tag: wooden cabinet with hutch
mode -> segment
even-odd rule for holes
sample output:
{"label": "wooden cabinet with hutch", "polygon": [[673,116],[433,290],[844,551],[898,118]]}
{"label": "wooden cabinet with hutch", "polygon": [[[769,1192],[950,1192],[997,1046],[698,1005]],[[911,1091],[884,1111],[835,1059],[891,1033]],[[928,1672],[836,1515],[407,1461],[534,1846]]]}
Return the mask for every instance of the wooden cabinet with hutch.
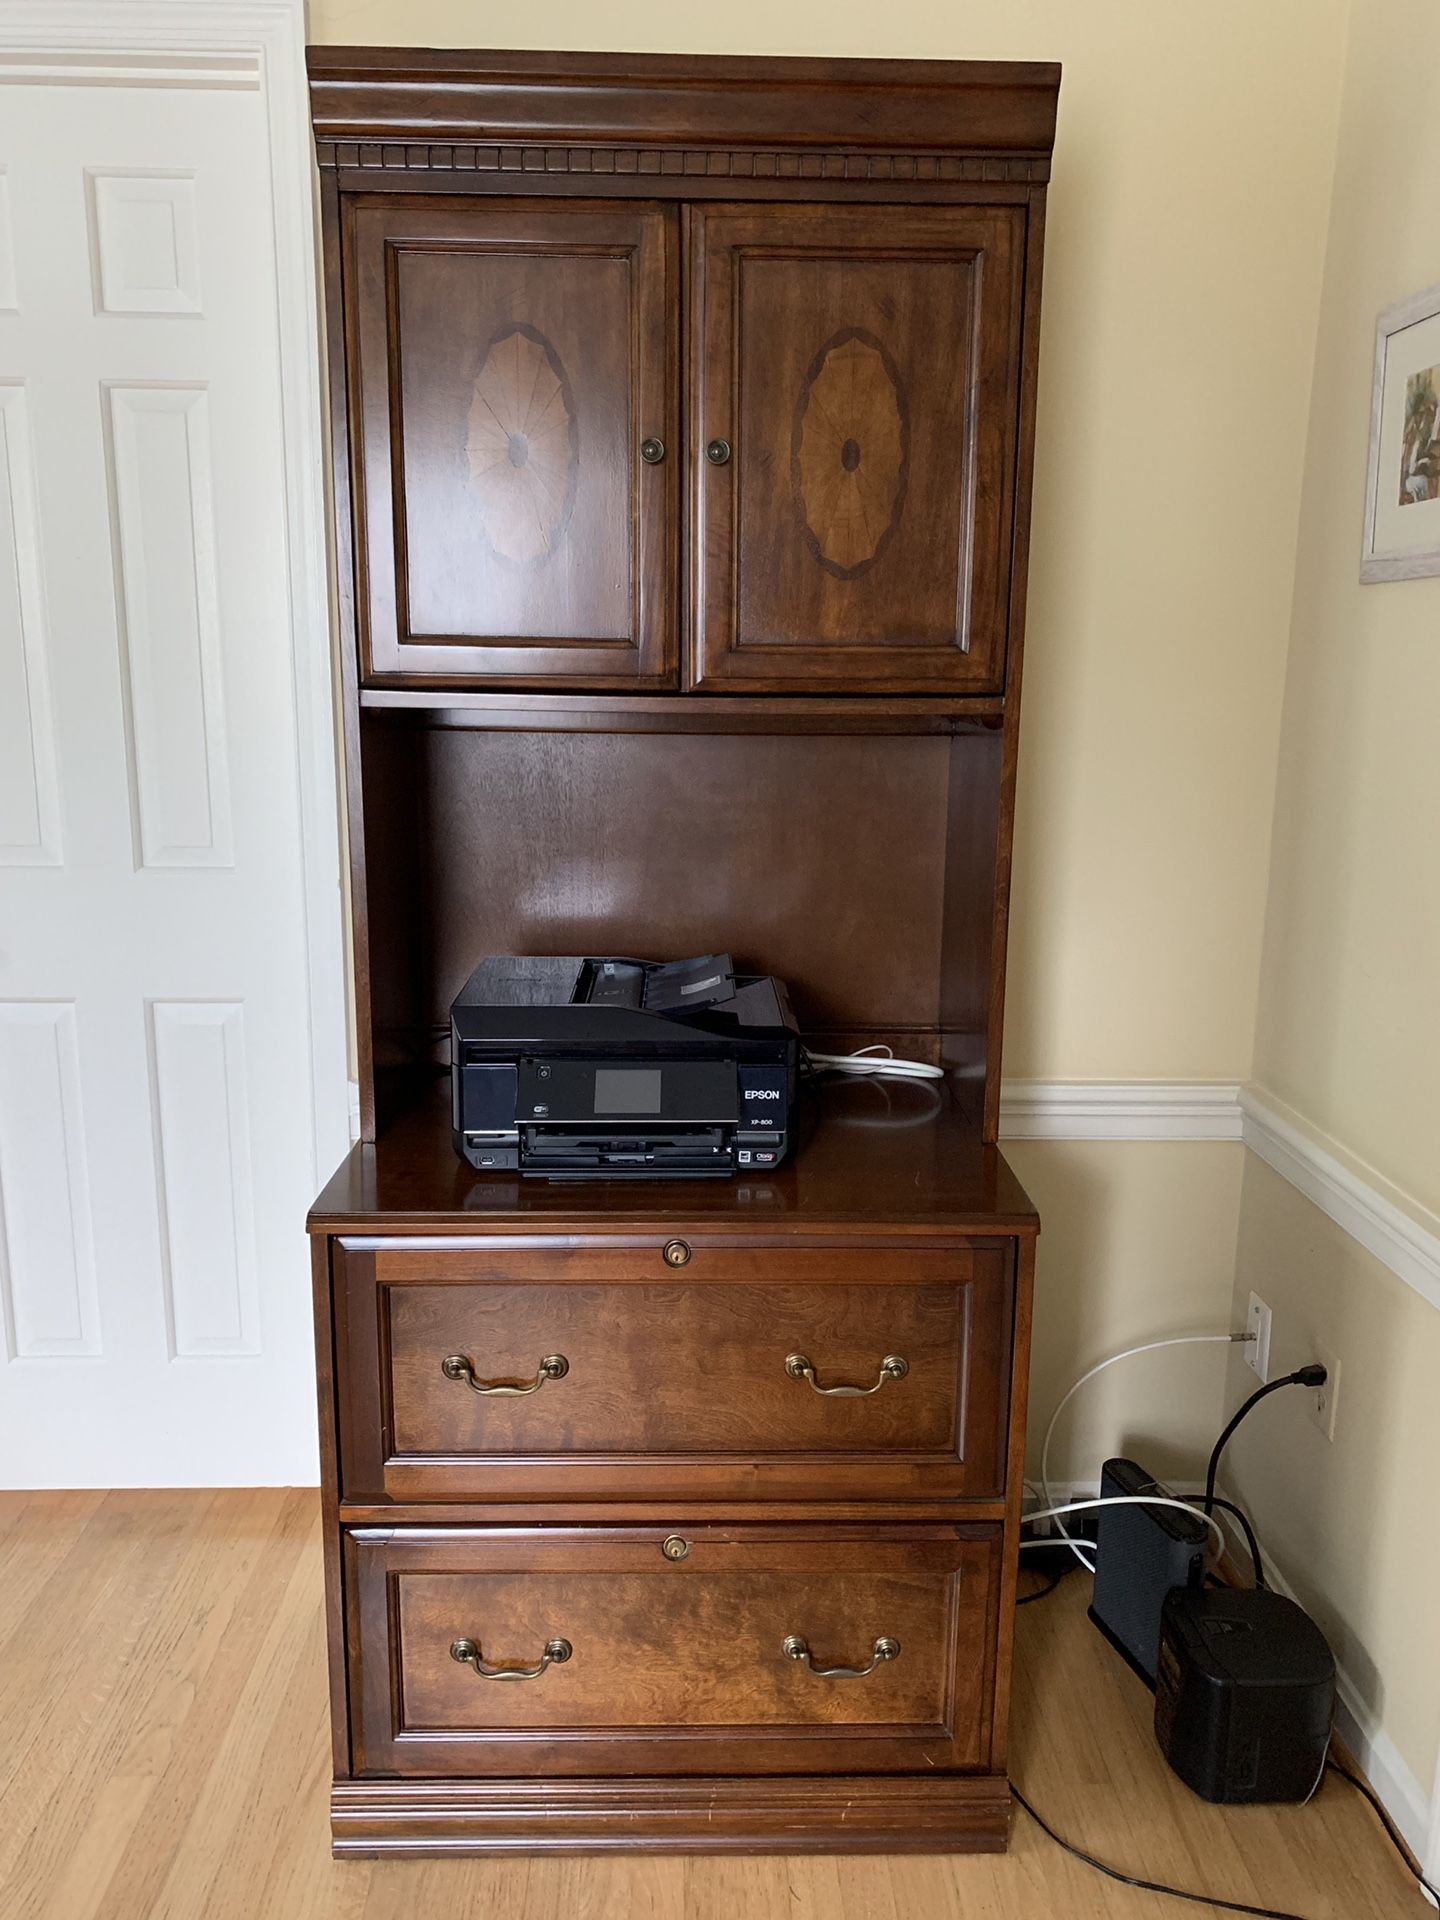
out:
{"label": "wooden cabinet with hutch", "polygon": [[[1044,209],[1059,71],[1051,66],[320,49],[310,59],[323,214],[363,1137],[312,1209],[326,1514],[337,1851],[1001,1847],[1009,1827],[1006,1738],[1036,1215],[995,1146]],[[450,1149],[443,1036],[449,999],[484,953],[684,953],[719,950],[786,980],[808,1041],[833,1050],[880,1042],[946,1067],[944,1082],[823,1082],[806,1101],[795,1155],[777,1170],[730,1180],[554,1184],[470,1171]]]}

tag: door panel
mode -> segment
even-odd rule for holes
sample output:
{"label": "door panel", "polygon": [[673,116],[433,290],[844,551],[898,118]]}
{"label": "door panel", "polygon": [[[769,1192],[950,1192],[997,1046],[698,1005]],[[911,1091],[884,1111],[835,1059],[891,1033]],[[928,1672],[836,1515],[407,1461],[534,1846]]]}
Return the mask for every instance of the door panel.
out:
{"label": "door panel", "polygon": [[654,206],[552,206],[461,200],[436,207],[365,201],[349,213],[347,272],[356,290],[352,373],[357,505],[364,550],[359,604],[365,677],[534,684],[566,680],[596,687],[662,683],[674,677],[674,396],[675,214]]}
{"label": "door panel", "polygon": [[1001,1536],[999,1527],[704,1526],[679,1528],[356,1531],[346,1537],[347,1582],[354,1592],[350,1695],[357,1704],[356,1770],[425,1776],[916,1771],[979,1768],[988,1764]]}
{"label": "door panel", "polygon": [[1015,208],[801,207],[693,210],[692,373],[696,388],[692,457],[697,506],[691,680],[705,689],[903,693],[998,691],[1003,686],[1019,358],[1023,215]]}
{"label": "door panel", "polygon": [[[293,176],[273,180],[268,110],[299,78],[278,70],[274,96],[237,53],[231,73],[180,55],[152,85],[101,52],[5,85],[0,148],[8,220],[1,235],[0,364],[0,1313],[6,1362],[0,1404],[0,1475],[9,1486],[305,1484],[317,1471],[302,1218],[319,1173],[345,1151],[344,1028],[332,773],[304,724],[300,684],[314,691],[327,751],[331,727],[324,601],[305,598],[303,568],[322,565],[320,515],[307,518],[297,479],[319,442],[319,414],[308,394],[314,331],[285,301],[311,274],[308,163],[296,145]],[[336,1067],[326,1105],[311,1079],[312,1047]],[[307,861],[329,918],[306,919]],[[301,779],[326,799],[306,826]],[[294,259],[277,209],[294,218]],[[311,995],[329,977],[328,1008]]]}

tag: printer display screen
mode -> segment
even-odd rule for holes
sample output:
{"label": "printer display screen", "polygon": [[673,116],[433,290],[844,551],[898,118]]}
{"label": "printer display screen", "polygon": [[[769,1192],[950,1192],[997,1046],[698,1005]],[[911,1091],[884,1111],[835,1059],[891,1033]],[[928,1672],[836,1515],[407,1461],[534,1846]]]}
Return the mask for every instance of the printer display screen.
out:
{"label": "printer display screen", "polygon": [[619,1069],[597,1068],[595,1074],[595,1110],[596,1114],[631,1115],[659,1115],[661,1107],[661,1069]]}

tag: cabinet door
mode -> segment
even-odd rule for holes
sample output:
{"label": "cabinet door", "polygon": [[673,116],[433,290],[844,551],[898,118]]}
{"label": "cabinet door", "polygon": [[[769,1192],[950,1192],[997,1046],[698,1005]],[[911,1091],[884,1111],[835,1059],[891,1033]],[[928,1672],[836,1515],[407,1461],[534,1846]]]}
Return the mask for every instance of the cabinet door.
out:
{"label": "cabinet door", "polygon": [[364,678],[371,684],[417,679],[439,684],[634,686],[674,681],[675,291],[674,213],[654,206],[547,205],[456,198],[438,206],[401,199],[361,202],[350,215],[347,255],[358,562],[357,601]]}
{"label": "cabinet door", "polygon": [[1003,687],[1016,459],[1024,216],[1017,208],[790,207],[695,210],[692,366],[697,395],[691,434],[696,513],[691,674],[695,685],[718,690],[935,694],[998,691]]}

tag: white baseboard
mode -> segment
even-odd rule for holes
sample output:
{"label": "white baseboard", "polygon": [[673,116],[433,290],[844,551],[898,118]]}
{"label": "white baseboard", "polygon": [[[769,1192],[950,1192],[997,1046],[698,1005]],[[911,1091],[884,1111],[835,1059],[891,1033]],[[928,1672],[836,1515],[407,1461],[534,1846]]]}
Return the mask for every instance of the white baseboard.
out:
{"label": "white baseboard", "polygon": [[[1337,1730],[1428,1876],[1434,1876],[1437,1864],[1434,1855],[1434,1810],[1429,1796],[1381,1726],[1375,1721],[1352,1677],[1337,1663]],[[1283,1571],[1277,1568],[1268,1549],[1263,1549],[1267,1583],[1277,1591],[1303,1605]]]}

